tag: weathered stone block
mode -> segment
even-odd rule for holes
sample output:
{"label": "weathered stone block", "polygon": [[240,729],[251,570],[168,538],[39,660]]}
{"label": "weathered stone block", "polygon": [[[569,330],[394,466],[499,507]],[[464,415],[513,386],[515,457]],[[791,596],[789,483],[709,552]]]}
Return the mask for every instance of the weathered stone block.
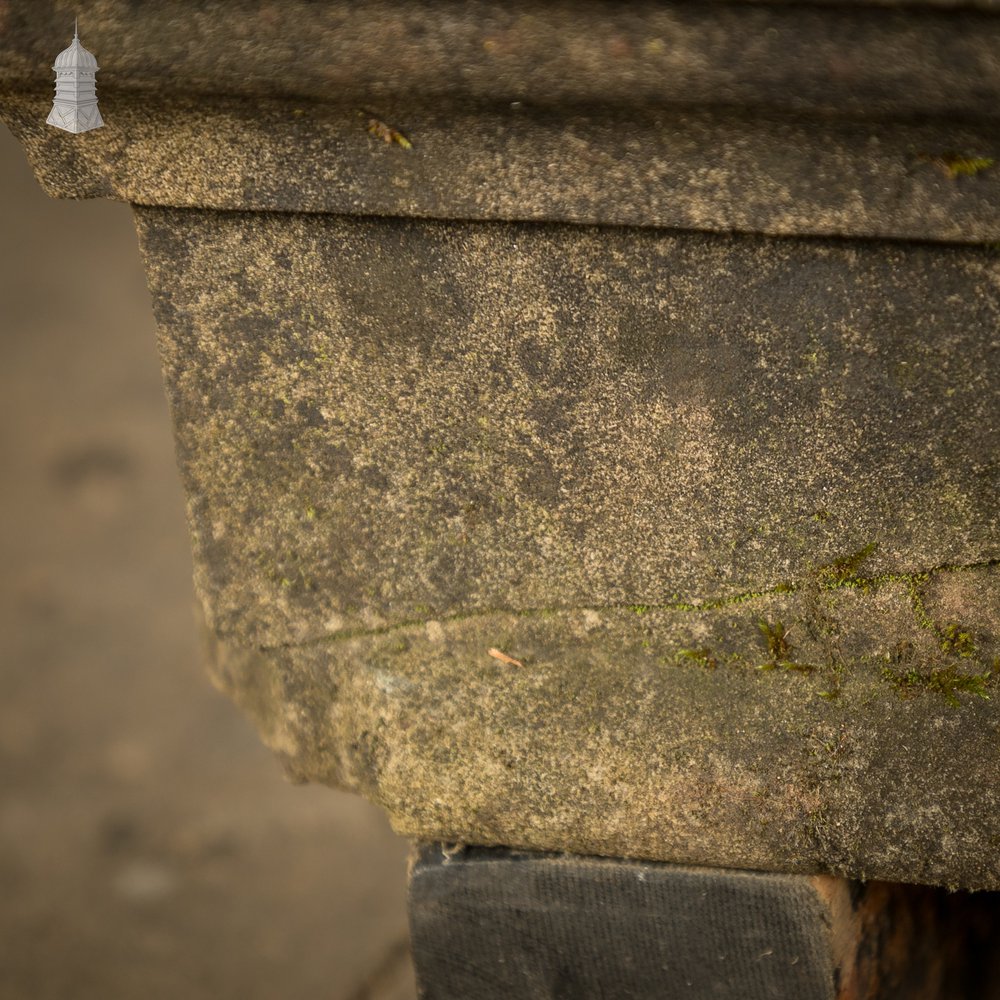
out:
{"label": "weathered stone block", "polygon": [[[355,787],[387,807],[399,831],[412,835],[738,866],[996,887],[1000,764],[992,686],[999,649],[996,551],[998,258],[986,250],[501,224],[471,225],[136,208],[163,338],[163,357],[192,517],[199,587],[212,633],[227,647],[217,675],[239,698],[246,687],[262,725],[296,776]],[[494,647],[522,665],[491,658]]]}
{"label": "weathered stone block", "polygon": [[21,1],[0,6],[0,108],[54,195],[118,197],[133,202],[157,313],[216,679],[247,706],[294,776],[355,788],[386,807],[400,831],[422,837],[755,868],[1000,888],[1000,720],[993,694],[1000,659],[998,563],[1000,224],[995,118],[1000,85],[996,4],[726,4],[652,3],[289,4],[207,12],[187,0],[148,9],[109,0],[86,26],[101,60],[106,127],[80,137],[44,127],[51,82],[39,59],[58,14]]}

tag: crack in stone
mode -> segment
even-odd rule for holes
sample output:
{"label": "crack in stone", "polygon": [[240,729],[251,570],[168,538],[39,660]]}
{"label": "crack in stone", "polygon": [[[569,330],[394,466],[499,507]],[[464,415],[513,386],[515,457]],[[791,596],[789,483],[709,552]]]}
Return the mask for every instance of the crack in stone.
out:
{"label": "crack in stone", "polygon": [[737,606],[773,596],[796,593],[814,587],[821,591],[845,589],[868,589],[874,592],[889,584],[900,583],[907,585],[911,591],[939,574],[980,570],[1000,566],[1000,557],[963,564],[947,563],[928,569],[863,576],[853,574],[837,580],[822,580],[823,566],[817,567],[810,576],[797,580],[780,582],[772,587],[761,590],[748,590],[726,597],[705,600],[645,602],[636,601],[593,604],[540,606],[520,609],[492,607],[423,618],[412,618],[380,626],[347,629],[298,641],[258,646],[261,652],[305,648],[321,645],[330,645],[358,638],[377,637],[426,626],[432,620],[443,624],[501,615],[524,618],[589,611],[599,612],[618,611],[671,611],[677,613],[698,613]]}

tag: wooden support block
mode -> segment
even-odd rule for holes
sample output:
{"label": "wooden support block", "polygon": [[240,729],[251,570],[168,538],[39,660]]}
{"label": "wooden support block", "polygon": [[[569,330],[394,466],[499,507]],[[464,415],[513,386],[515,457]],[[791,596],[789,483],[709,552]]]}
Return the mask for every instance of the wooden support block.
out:
{"label": "wooden support block", "polygon": [[779,874],[483,848],[450,848],[427,844],[416,850],[410,870],[410,912],[413,955],[424,1000],[518,1000],[522,998],[685,998],[689,1000],[955,1000],[998,996],[997,961],[987,961],[991,918],[1000,915],[998,893],[969,894],[901,884]]}

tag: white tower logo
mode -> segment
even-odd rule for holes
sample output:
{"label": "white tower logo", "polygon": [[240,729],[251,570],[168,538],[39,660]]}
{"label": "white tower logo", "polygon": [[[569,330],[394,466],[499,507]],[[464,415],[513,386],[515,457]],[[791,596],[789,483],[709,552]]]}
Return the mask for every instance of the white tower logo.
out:
{"label": "white tower logo", "polygon": [[95,76],[98,66],[95,56],[83,47],[79,40],[75,23],[73,43],[56,57],[53,67],[56,74],[56,93],[52,109],[46,123],[73,133],[80,133],[100,127],[104,124],[97,105]]}

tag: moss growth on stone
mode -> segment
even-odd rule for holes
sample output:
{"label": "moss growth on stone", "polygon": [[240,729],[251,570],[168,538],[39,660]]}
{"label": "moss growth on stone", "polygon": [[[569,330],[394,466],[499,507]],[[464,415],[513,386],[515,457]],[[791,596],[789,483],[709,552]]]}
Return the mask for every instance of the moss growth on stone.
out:
{"label": "moss growth on stone", "polygon": [[718,668],[718,661],[715,656],[708,647],[693,649],[681,649],[678,655],[683,658],[693,661],[712,671]]}
{"label": "moss growth on stone", "polygon": [[905,696],[921,691],[934,692],[942,695],[948,704],[956,708],[961,704],[958,695],[962,693],[972,694],[984,699],[990,698],[987,688],[993,676],[992,671],[988,670],[981,674],[970,674],[962,672],[956,665],[934,667],[928,671],[912,669],[901,672],[888,667],[883,668],[882,677]]}
{"label": "moss growth on stone", "polygon": [[877,542],[872,541],[855,552],[837,559],[817,568],[816,576],[821,586],[831,588],[841,586],[859,586],[867,582],[860,579],[857,574],[859,567],[871,557],[878,549]]}
{"label": "moss growth on stone", "polygon": [[965,658],[972,657],[976,651],[976,647],[973,635],[969,632],[962,630],[958,623],[952,622],[942,627],[939,632],[942,649],[947,653]]}
{"label": "moss growth on stone", "polygon": [[772,660],[778,661],[787,659],[792,651],[788,638],[788,631],[781,621],[770,622],[765,619],[760,619],[757,624],[758,629],[765,642],[769,654]]}

